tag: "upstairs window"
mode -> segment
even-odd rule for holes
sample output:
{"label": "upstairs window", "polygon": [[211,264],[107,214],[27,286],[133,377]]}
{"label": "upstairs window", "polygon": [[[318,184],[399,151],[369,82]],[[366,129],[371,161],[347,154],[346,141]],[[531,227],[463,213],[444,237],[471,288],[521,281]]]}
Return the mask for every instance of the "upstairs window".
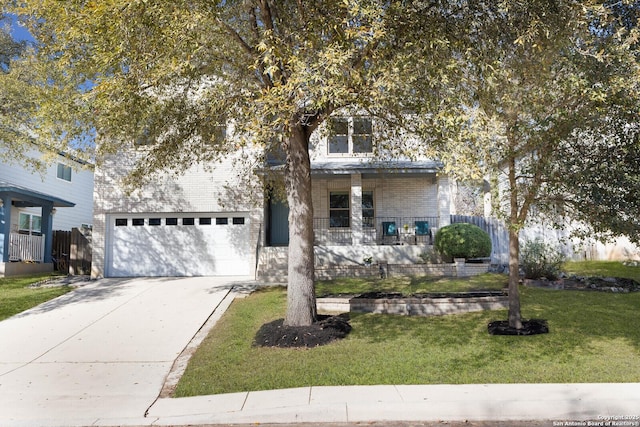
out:
{"label": "upstairs window", "polygon": [[372,139],[372,122],[370,118],[357,117],[352,119],[353,121],[352,148],[352,153],[362,154],[371,153],[373,152]]}
{"label": "upstairs window", "polygon": [[349,150],[348,127],[349,129],[348,119],[344,118],[333,118],[331,121],[331,134],[329,137],[329,154],[349,154]]}
{"label": "upstairs window", "polygon": [[373,152],[372,131],[372,120],[368,117],[337,117],[331,119],[330,125],[331,131],[328,141],[328,155],[370,154]]}
{"label": "upstairs window", "polygon": [[58,163],[57,166],[57,178],[60,179],[70,182],[71,182],[71,167],[66,165],[62,163]]}
{"label": "upstairs window", "polygon": [[219,143],[217,144],[224,142],[227,137],[227,128],[226,121],[221,121],[223,122],[216,123],[214,126],[212,134],[212,138],[214,143]]}

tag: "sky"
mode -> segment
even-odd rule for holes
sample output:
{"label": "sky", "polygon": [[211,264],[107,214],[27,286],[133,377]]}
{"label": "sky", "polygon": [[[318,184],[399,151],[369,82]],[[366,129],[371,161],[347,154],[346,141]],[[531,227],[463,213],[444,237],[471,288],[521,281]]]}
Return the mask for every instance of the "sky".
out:
{"label": "sky", "polygon": [[26,28],[21,25],[17,22],[17,17],[14,15],[8,15],[7,18],[9,20],[11,28],[11,33],[14,39],[18,41],[35,41],[31,35]]}

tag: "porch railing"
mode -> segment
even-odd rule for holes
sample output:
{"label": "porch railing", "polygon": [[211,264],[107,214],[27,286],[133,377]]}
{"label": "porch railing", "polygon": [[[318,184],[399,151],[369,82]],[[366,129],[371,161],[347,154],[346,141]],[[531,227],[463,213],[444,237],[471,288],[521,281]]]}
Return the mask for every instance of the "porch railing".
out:
{"label": "porch railing", "polygon": [[[398,244],[432,244],[432,237],[439,225],[438,217],[377,217],[373,218],[363,218],[362,237],[362,244],[369,245]],[[353,245],[352,227],[332,227],[330,218],[314,218],[314,236],[316,245]],[[397,234],[389,236],[383,232],[383,224],[394,223]],[[426,234],[424,229],[429,230]]]}
{"label": "porch railing", "polygon": [[37,262],[44,262],[44,236],[38,236],[15,233],[10,233],[9,261]]}

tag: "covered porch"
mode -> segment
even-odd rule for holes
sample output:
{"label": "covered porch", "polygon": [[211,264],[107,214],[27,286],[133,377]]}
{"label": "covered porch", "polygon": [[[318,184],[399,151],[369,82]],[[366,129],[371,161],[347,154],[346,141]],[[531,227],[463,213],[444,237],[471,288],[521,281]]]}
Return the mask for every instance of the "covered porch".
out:
{"label": "covered porch", "polygon": [[[335,162],[312,163],[312,192],[314,212],[314,245],[319,246],[383,246],[432,245],[436,230],[450,223],[450,185],[447,175],[440,173],[440,164],[432,161],[396,162],[379,163],[362,161],[333,161]],[[288,207],[281,201],[268,199],[265,215],[265,246],[288,246]]]}
{"label": "covered porch", "polygon": [[439,218],[434,216],[428,217],[379,217],[367,218],[360,231],[355,231],[349,227],[332,227],[332,218],[314,218],[314,242],[316,246],[334,246],[353,245],[355,241],[360,245],[370,246],[383,245],[432,245],[434,232],[439,226]]}
{"label": "covered porch", "polygon": [[[10,183],[0,182],[0,277],[32,274],[49,272],[53,270],[52,244],[53,238],[52,227],[55,208],[74,207],[74,203],[49,195]],[[29,219],[28,226],[21,223],[20,213]]]}
{"label": "covered porch", "polygon": [[[345,274],[377,274],[379,268],[383,268],[387,275],[388,269],[383,266],[399,265],[411,268],[421,261],[423,255],[430,253],[435,235],[438,229],[450,224],[450,186],[448,176],[440,172],[441,164],[431,161],[374,163],[369,161],[343,161],[312,163],[312,192],[314,212],[313,228],[316,276],[322,277],[324,271],[333,274],[344,270]],[[257,273],[261,280],[284,281],[287,273],[288,209],[285,203],[270,197],[265,204],[264,241],[260,250]]]}

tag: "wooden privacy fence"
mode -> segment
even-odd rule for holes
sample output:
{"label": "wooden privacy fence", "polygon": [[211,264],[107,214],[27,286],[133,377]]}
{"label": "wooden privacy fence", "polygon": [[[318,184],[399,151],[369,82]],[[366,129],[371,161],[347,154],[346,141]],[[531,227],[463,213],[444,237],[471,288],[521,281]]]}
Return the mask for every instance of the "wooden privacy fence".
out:
{"label": "wooden privacy fence", "polygon": [[84,233],[77,228],[74,228],[70,231],[57,230],[53,232],[52,249],[52,253],[56,270],[63,273],[73,275],[85,275],[90,274],[91,270],[92,253],[91,246],[91,231],[87,229]]}
{"label": "wooden privacy fence", "polygon": [[[572,241],[569,229],[565,230],[539,224],[524,226],[519,235],[521,246],[524,242],[539,239],[558,248],[568,259],[578,261],[588,259],[611,259],[611,253],[603,248],[602,253],[598,254],[595,241],[590,240]],[[451,215],[451,223],[470,223],[476,225],[486,231],[490,236],[492,244],[491,264],[508,264],[509,256],[509,237],[508,230],[503,221],[493,218],[473,216]]]}
{"label": "wooden privacy fence", "polygon": [[509,238],[508,231],[503,222],[495,218],[489,218],[474,216],[451,215],[451,223],[470,223],[481,228],[489,234],[492,242],[491,264],[508,264],[509,254]]}

